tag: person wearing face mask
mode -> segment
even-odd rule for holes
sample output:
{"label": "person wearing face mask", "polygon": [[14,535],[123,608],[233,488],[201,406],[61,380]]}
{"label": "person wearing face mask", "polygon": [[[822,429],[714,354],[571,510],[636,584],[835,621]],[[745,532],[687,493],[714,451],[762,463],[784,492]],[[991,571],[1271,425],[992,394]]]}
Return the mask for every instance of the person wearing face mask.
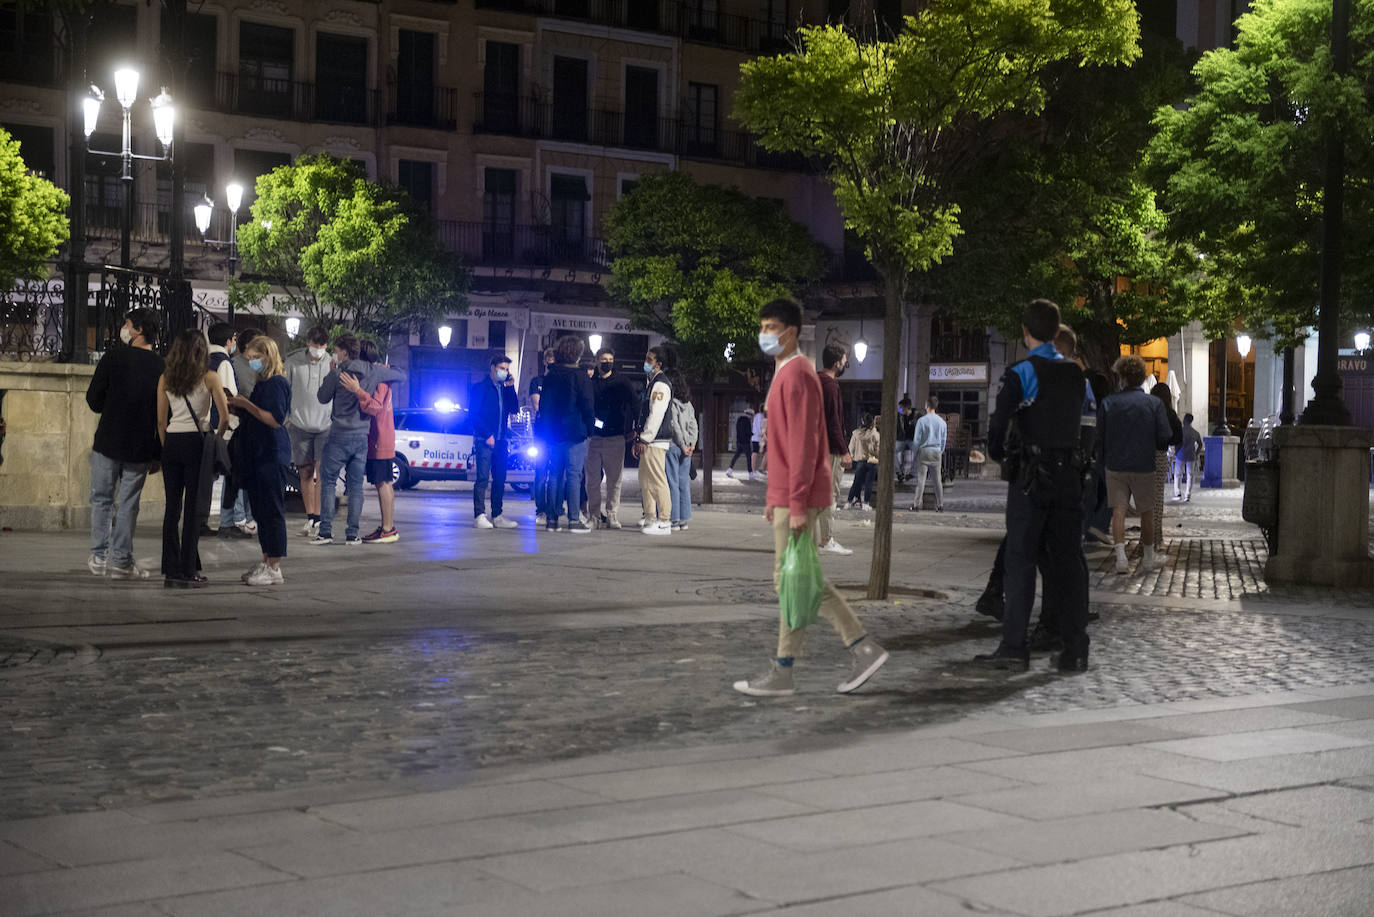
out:
{"label": "person wearing face mask", "polygon": [[263,558],[241,577],[248,586],[275,586],[285,582],[280,565],[287,552],[287,534],[284,499],[290,454],[290,442],[284,426],[291,408],[291,391],[276,342],[266,334],[259,334],[243,349],[246,361],[257,378],[252,396],[236,395],[229,399],[229,407],[241,417],[234,472],[241,480],[259,517],[258,538]]}
{"label": "person wearing face mask", "polygon": [[[514,380],[510,372],[511,360],[504,354],[498,353],[490,356],[488,377],[473,385],[469,393],[469,404],[476,465],[476,476],[473,493],[474,524],[477,529],[506,529],[519,527],[517,523],[503,515],[503,500],[508,463],[509,417],[519,412],[519,400]],[[491,514],[487,514],[487,489],[491,488]]]}
{"label": "person wearing face mask", "polygon": [[581,519],[579,506],[581,483],[586,461],[588,435],[594,428],[594,405],[591,381],[579,366],[586,344],[580,336],[564,335],[555,344],[556,363],[547,372],[542,396],[538,432],[550,455],[551,497],[547,508],[545,531],[557,532],[559,515],[566,515],[564,532],[584,535],[592,529]]}
{"label": "person wearing face mask", "polygon": [[[533,496],[536,512],[536,525],[546,522],[546,511],[553,498],[550,471],[551,464],[549,444],[537,440],[538,453],[535,457]],[[546,347],[542,352],[539,368],[530,380],[528,390],[528,399],[532,429],[537,431],[540,425],[539,420],[544,383],[555,362],[554,347]]]}
{"label": "person wearing face mask", "polygon": [[822,389],[825,430],[829,456],[833,495],[832,505],[824,508],[817,518],[815,539],[819,552],[850,556],[854,551],[841,545],[833,538],[833,517],[835,508],[839,505],[844,468],[851,466],[853,460],[844,435],[843,401],[838,379],[848,367],[848,354],[844,346],[831,342],[824,347],[822,355],[823,368],[818,374]]}
{"label": "person wearing face mask", "polygon": [[[258,530],[247,491],[236,484],[232,474],[225,482],[222,494],[219,533],[221,537],[250,539],[256,536]],[[244,352],[254,337],[262,332],[254,328],[246,328],[236,334],[230,349],[230,367],[235,379],[234,390],[239,394],[250,397],[258,379],[257,375],[250,367]],[[237,418],[231,418],[231,430],[236,429],[238,422]]]}
{"label": "person wearing face mask", "polygon": [[[223,322],[212,324],[207,333],[209,344],[209,368],[219,375],[222,388],[227,398],[237,393],[237,382],[233,367],[231,356],[235,346],[235,332],[232,325]],[[212,500],[212,513],[215,502],[222,503],[224,494],[236,492],[229,475],[216,478]],[[224,438],[230,440],[238,424],[238,417],[230,413],[229,425]],[[218,427],[219,417],[217,409],[212,405],[210,423],[212,427]],[[218,535],[218,530],[206,526],[201,529],[201,536]]]}
{"label": "person wearing face mask", "polygon": [[[834,502],[820,382],[813,364],[798,351],[802,314],[796,303],[780,299],[769,302],[760,311],[759,348],[776,363],[767,399],[775,466],[767,482],[765,518],[772,526],[775,551],[773,581],[776,588],[790,539],[811,539],[820,511]],[[832,624],[853,656],[849,673],[836,689],[840,693],[851,693],[869,680],[888,659],[888,653],[871,637],[836,589],[826,581],[818,614]],[[794,694],[793,663],[802,646],[805,629],[791,630],[780,607],[777,653],[768,670],[756,678],[734,682],[734,690],[753,696],[788,696]]]}
{"label": "person wearing face mask", "polygon": [[331,422],[330,406],[319,403],[318,392],[331,368],[328,351],[328,330],[317,324],[306,332],[306,346],[289,354],[285,361],[285,370],[292,392],[292,408],[285,427],[291,444],[292,462],[297,468],[306,518],[298,534],[308,537],[318,534],[320,523],[320,483],[316,473]]}
{"label": "person wearing face mask", "polygon": [[149,574],[133,560],[133,539],[142,491],[148,474],[158,472],[161,452],[156,417],[158,382],[164,371],[164,359],[153,350],[160,329],[157,314],[150,309],[131,310],[120,330],[121,345],[109,348],[97,365],[85,396],[89,407],[100,415],[90,457],[91,483],[91,544],[87,567],[93,575],[122,579],[143,579]]}
{"label": "person wearing face mask", "polygon": [[895,436],[895,457],[896,479],[899,484],[912,479],[912,465],[915,454],[915,431],[916,421],[910,396],[905,396],[898,402],[898,413]]}
{"label": "person wearing face mask", "polygon": [[670,406],[672,391],[669,373],[676,371],[676,354],[666,345],[661,344],[650,348],[646,355],[643,367],[648,378],[641,402],[638,427],[639,435],[633,446],[633,453],[639,461],[638,477],[644,516],[643,534],[659,536],[671,534],[671,492],[666,470],[667,454],[672,444]]}
{"label": "person wearing face mask", "polygon": [[[627,440],[632,439],[637,396],[629,379],[616,372],[614,351],[603,347],[596,355],[596,368],[592,383],[595,417],[592,434],[588,440],[588,453],[585,468],[585,479],[588,496],[588,515],[594,526],[616,530],[622,527],[618,517]],[[605,478],[605,496],[603,505],[601,481]]]}

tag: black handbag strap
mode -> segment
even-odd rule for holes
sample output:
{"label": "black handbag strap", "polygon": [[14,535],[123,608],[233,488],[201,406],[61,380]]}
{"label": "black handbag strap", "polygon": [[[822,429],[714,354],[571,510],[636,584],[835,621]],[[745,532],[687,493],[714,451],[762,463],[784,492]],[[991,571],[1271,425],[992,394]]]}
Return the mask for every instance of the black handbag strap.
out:
{"label": "black handbag strap", "polygon": [[197,416],[188,396],[183,395],[183,401],[185,402],[194,424],[198,433],[204,435],[206,431],[202,430]]}

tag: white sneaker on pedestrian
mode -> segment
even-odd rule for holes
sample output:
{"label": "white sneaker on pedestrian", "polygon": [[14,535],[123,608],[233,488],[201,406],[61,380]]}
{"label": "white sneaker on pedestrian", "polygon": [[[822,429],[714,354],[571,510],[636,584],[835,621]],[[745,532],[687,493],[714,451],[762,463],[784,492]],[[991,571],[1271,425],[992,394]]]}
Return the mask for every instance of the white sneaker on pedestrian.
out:
{"label": "white sneaker on pedestrian", "polygon": [[255,536],[259,530],[256,521],[248,521],[250,522],[237,523],[236,526],[239,530],[249,536]]}
{"label": "white sneaker on pedestrian", "polygon": [[618,530],[622,529],[622,525],[619,521],[615,514],[608,514],[606,524],[606,529]]}
{"label": "white sneaker on pedestrian", "polygon": [[248,569],[245,573],[241,575],[241,581],[246,584],[248,584],[251,577],[257,574],[260,569],[266,566],[265,562],[260,561]]}
{"label": "white sneaker on pedestrian", "polygon": [[103,558],[99,558],[93,553],[89,555],[87,566],[92,575],[99,576],[105,576],[107,571],[107,561]]}
{"label": "white sneaker on pedestrian", "polygon": [[757,480],[760,476],[758,472],[749,472],[748,477],[749,480]]}
{"label": "white sneaker on pedestrian", "polygon": [[1157,552],[1153,546],[1144,546],[1143,553],[1142,566],[1144,570],[1152,572],[1160,570],[1164,567],[1167,561],[1167,556],[1161,552]]}
{"label": "white sneaker on pedestrian", "polygon": [[827,543],[819,548],[819,552],[846,556],[851,555],[855,552],[851,549],[846,548],[841,545],[832,537]]}
{"label": "white sneaker on pedestrian", "polygon": [[264,562],[247,578],[246,584],[252,586],[265,586],[278,585],[284,583],[284,578],[279,569],[273,569]]}
{"label": "white sneaker on pedestrian", "polygon": [[513,529],[519,527],[517,522],[500,515],[491,520],[491,526],[498,529]]}
{"label": "white sneaker on pedestrian", "polygon": [[546,523],[547,519],[546,514],[542,512],[538,512],[535,517],[536,525],[540,525]]}
{"label": "white sneaker on pedestrian", "polygon": [[314,537],[310,538],[309,544],[314,545],[329,545],[333,543],[332,537],[328,535],[322,535],[317,532]]}
{"label": "white sneaker on pedestrian", "polygon": [[769,670],[752,679],[733,682],[733,689],[749,696],[792,696],[795,692],[791,667],[782,667],[774,660]]}
{"label": "white sneaker on pedestrian", "polygon": [[854,658],[848,678],[837,686],[838,693],[851,693],[865,683],[888,660],[889,655],[882,646],[870,637],[866,636],[851,649]]}
{"label": "white sneaker on pedestrian", "polygon": [[729,478],[734,478],[733,469],[727,468],[725,472],[725,476]]}
{"label": "white sneaker on pedestrian", "polygon": [[478,529],[493,529],[494,527],[492,522],[484,512],[474,518],[474,527]]}
{"label": "white sneaker on pedestrian", "polygon": [[648,518],[642,515],[639,521],[638,526],[641,530],[646,527],[649,523]]}
{"label": "white sneaker on pedestrian", "polygon": [[107,564],[107,571],[110,578],[115,579],[145,579],[149,577],[148,571],[138,566],[135,562],[131,561],[128,567],[119,567]]}
{"label": "white sneaker on pedestrian", "polygon": [[307,518],[303,525],[299,531],[299,534],[303,536],[311,536],[316,524],[312,519]]}
{"label": "white sneaker on pedestrian", "polygon": [[672,529],[670,523],[656,521],[645,525],[641,529],[642,534],[654,536],[666,536],[671,535]]}
{"label": "white sneaker on pedestrian", "polygon": [[1115,572],[1118,574],[1125,574],[1130,572],[1130,566],[1125,553],[1125,548],[1124,544],[1114,545],[1115,551]]}

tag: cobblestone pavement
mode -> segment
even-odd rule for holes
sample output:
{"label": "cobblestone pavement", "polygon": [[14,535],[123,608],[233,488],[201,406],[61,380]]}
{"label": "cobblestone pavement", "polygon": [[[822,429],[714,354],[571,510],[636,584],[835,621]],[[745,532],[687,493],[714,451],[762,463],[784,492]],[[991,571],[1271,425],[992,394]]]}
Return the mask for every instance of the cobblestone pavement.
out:
{"label": "cobblestone pavement", "polygon": [[[843,698],[832,690],[845,671],[845,655],[822,622],[797,670],[801,694],[781,701],[757,701],[733,694],[728,683],[765,665],[776,627],[761,587],[706,587],[711,598],[760,606],[750,623],[711,622],[575,630],[542,635],[468,635],[457,629],[430,629],[395,638],[242,642],[230,647],[172,647],[94,652],[30,645],[28,664],[0,670],[0,703],[6,711],[6,740],[0,744],[0,819],[327,783],[464,773],[493,765],[526,764],[623,749],[690,748],[698,744],[899,729],[951,720],[976,712],[1041,712],[1366,683],[1374,672],[1374,618],[1254,613],[1233,607],[1185,609],[1101,604],[1102,621],[1094,626],[1093,669],[1079,678],[1056,678],[1039,662],[1025,676],[991,678],[964,668],[961,661],[995,643],[996,626],[968,613],[971,591],[951,601],[911,596],[887,603],[858,603],[868,626],[892,651],[893,659],[862,694]],[[10,659],[22,649],[10,640]]]}

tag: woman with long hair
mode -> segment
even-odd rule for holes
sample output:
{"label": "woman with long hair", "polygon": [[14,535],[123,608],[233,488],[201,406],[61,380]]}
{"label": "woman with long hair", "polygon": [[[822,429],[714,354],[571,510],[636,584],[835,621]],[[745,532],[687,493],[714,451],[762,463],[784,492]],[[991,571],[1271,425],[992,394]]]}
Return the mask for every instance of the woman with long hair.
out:
{"label": "woman with long hair", "polygon": [[854,477],[848,497],[848,506],[871,509],[876,481],[879,456],[879,438],[875,416],[870,413],[864,413],[861,418],[860,427],[852,432],[849,450],[853,459]]}
{"label": "woman with long hair", "polygon": [[[269,586],[284,583],[280,562],[287,552],[287,534],[285,514],[285,487],[291,459],[289,438],[283,424],[290,412],[291,390],[277,344],[269,335],[255,336],[244,348],[243,354],[256,378],[251,397],[238,394],[229,399],[229,406],[242,418],[235,438],[241,438],[238,462],[244,466],[233,469],[246,490],[258,524],[258,534],[263,560],[243,575],[242,580],[250,586]],[[332,487],[334,482],[325,480],[321,486]]]}
{"label": "woman with long hair", "polygon": [[699,434],[699,429],[689,387],[681,372],[674,372],[671,376],[672,398],[669,417],[672,441],[666,455],[666,470],[671,500],[670,523],[673,530],[684,531],[688,529],[691,516],[691,462]]}
{"label": "woman with long hair", "polygon": [[[1170,462],[1168,451],[1155,451],[1154,483],[1154,510],[1155,514],[1154,537],[1154,547],[1158,553],[1163,545],[1163,523],[1165,486]],[[1166,411],[1171,431],[1171,435],[1168,445],[1176,448],[1183,443],[1182,423],[1173,406],[1173,394],[1167,383],[1156,383],[1149,392],[1162,402]]]}
{"label": "woman with long hair", "polygon": [[157,386],[157,427],[162,446],[162,466],[166,498],[164,515],[161,565],[166,587],[200,588],[208,582],[200,572],[198,541],[206,516],[202,513],[198,498],[203,474],[213,474],[213,469],[204,469],[205,435],[209,430],[212,404],[217,410],[218,426],[213,434],[222,435],[228,424],[227,402],[219,373],[209,369],[209,344],[203,332],[192,327],[179,333],[174,339]]}

